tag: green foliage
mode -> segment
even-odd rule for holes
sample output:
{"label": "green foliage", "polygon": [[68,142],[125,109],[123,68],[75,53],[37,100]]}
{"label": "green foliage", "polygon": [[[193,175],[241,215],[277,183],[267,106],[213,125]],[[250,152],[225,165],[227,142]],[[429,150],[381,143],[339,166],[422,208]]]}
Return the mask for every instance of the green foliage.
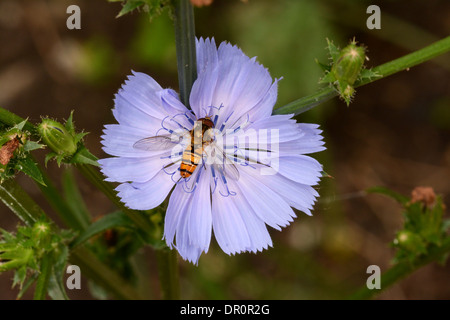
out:
{"label": "green foliage", "polygon": [[43,178],[36,164],[32,159],[30,155],[30,152],[44,147],[45,146],[35,141],[30,140],[30,132],[24,129],[26,119],[13,127],[0,131],[0,183],[15,176],[16,172],[21,171],[39,183],[45,185]]}
{"label": "green foliage", "polygon": [[166,8],[170,8],[170,0],[108,0],[111,2],[122,2],[122,6],[123,6],[121,10],[117,16],[117,18],[129,13],[130,13],[136,9],[141,9],[145,12],[149,13],[150,19],[151,19],[161,14]]}
{"label": "green foliage", "polygon": [[450,220],[443,219],[445,207],[441,195],[435,195],[431,188],[418,187],[413,190],[411,199],[386,188],[378,187],[367,190],[372,193],[378,193],[386,195],[392,198],[402,205],[403,209],[404,225],[396,234],[396,236],[392,244],[397,250],[394,262],[397,263],[407,261],[413,264],[420,258],[428,254],[429,251],[441,246],[445,239],[448,239],[447,231],[450,226]]}
{"label": "green foliage", "polygon": [[367,57],[365,54],[366,49],[362,46],[358,46],[354,38],[346,47],[341,50],[335,46],[333,42],[327,39],[327,50],[328,48],[331,63],[327,65],[320,63],[317,59],[316,61],[325,72],[325,76],[320,81],[320,83],[332,85],[338,92],[341,98],[349,105],[355,92],[354,87],[357,81],[363,81],[367,79],[372,79],[378,76],[376,73],[369,69],[364,68],[364,62]]}
{"label": "green foliage", "polygon": [[21,288],[18,298],[20,298],[33,282],[37,281],[35,297],[40,299],[44,298],[48,290],[51,295],[66,297],[63,287],[62,282],[63,271],[67,262],[68,254],[67,244],[73,237],[73,233],[69,231],[57,231],[45,217],[42,217],[31,226],[23,226],[19,227],[16,234],[10,233],[0,228],[1,235],[0,240],[0,272],[11,270],[15,271],[13,283],[13,287],[17,285]]}
{"label": "green foliage", "polygon": [[59,167],[62,162],[76,164],[88,164],[98,166],[97,158],[88,151],[84,146],[82,142],[83,137],[88,134],[84,132],[76,133],[73,121],[73,110],[68,119],[64,125],[54,120],[48,118],[44,118],[37,128],[43,142],[53,151],[46,155],[45,160],[45,165],[51,159],[56,159]]}

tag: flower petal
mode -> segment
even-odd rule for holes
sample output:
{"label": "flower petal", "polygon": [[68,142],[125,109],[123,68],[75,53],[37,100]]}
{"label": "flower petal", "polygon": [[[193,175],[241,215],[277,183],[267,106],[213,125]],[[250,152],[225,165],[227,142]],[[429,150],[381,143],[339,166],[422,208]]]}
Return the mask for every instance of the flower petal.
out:
{"label": "flower petal", "polygon": [[219,47],[218,51],[219,65],[219,78],[214,93],[212,104],[217,107],[223,104],[224,108],[220,115],[218,122],[219,125],[228,118],[229,125],[233,125],[238,119],[245,115],[251,109],[259,103],[266,95],[272,84],[272,79],[268,71],[263,66],[256,62],[255,58],[251,59],[246,56],[239,48],[228,43],[222,42]]}
{"label": "flower petal", "polygon": [[[251,172],[256,170],[251,168],[247,170],[247,167],[241,167],[240,170],[239,187],[245,199],[251,204],[256,215],[263,221],[270,226],[278,230],[288,225],[296,216],[292,209],[286,201],[278,193],[256,179],[255,178],[256,173],[248,174]],[[266,176],[261,176],[263,182]]]}
{"label": "flower petal", "polygon": [[116,188],[118,195],[128,208],[139,210],[146,210],[154,208],[161,204],[167,196],[174,185],[170,175],[166,174],[162,169],[150,180],[144,183],[123,183]]}
{"label": "flower petal", "polygon": [[212,228],[211,203],[209,186],[210,176],[209,169],[201,171],[197,188],[191,193],[185,191],[184,186],[184,181],[178,183],[170,198],[165,220],[164,237],[168,246],[173,247],[175,238],[175,245],[180,254],[183,258],[196,264],[202,252],[207,252],[210,244]]}
{"label": "flower petal", "polygon": [[161,159],[161,156],[157,155],[152,157],[137,157],[139,158],[120,157],[108,158],[97,160],[101,167],[101,172],[107,177],[106,181],[117,182],[145,182],[151,179],[167,164],[168,160],[166,159]]}
{"label": "flower petal", "polygon": [[204,39],[200,38],[197,42],[197,66],[198,76],[193,85],[190,96],[190,106],[198,118],[202,118],[210,113],[208,107],[212,106],[212,100],[219,73],[217,49],[214,39]]}
{"label": "flower petal", "polygon": [[269,233],[263,220],[261,220],[255,212],[252,205],[245,199],[243,192],[239,186],[239,182],[237,181],[229,180],[230,189],[235,190],[236,194],[232,197],[229,197],[229,200],[234,202],[234,203],[239,210],[249,236],[250,240],[250,247],[245,248],[241,248],[241,251],[250,251],[256,253],[257,251],[261,251],[268,248],[268,246],[272,246],[272,241]]}
{"label": "flower petal", "polygon": [[212,222],[215,237],[219,245],[224,252],[228,254],[233,254],[245,251],[251,247],[251,241],[245,224],[239,209],[235,204],[232,198],[222,196],[219,192],[215,192],[212,197],[212,213],[213,217]]}
{"label": "flower petal", "polygon": [[296,182],[285,177],[280,174],[270,175],[261,175],[258,166],[255,168],[242,167],[241,172],[245,172],[252,177],[256,184],[265,186],[270,189],[270,192],[274,193],[281,197],[285,203],[309,215],[312,215],[310,211],[318,195],[317,191],[312,186]]}
{"label": "flower petal", "polygon": [[136,142],[140,140],[154,135],[146,130],[123,125],[112,124],[114,125],[106,125],[104,131],[104,135],[101,136],[104,151],[113,156],[136,157],[151,157],[164,152],[164,149],[160,152],[142,150],[133,147]]}

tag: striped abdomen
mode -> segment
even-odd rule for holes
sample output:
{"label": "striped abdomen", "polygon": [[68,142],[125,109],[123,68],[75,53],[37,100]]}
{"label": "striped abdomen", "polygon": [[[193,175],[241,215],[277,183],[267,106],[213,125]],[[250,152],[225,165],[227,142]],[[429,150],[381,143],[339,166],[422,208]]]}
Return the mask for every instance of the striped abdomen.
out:
{"label": "striped abdomen", "polygon": [[180,174],[182,178],[186,178],[190,177],[196,168],[200,161],[202,157],[202,147],[200,144],[199,148],[194,148],[194,146],[189,144],[183,153],[180,168]]}

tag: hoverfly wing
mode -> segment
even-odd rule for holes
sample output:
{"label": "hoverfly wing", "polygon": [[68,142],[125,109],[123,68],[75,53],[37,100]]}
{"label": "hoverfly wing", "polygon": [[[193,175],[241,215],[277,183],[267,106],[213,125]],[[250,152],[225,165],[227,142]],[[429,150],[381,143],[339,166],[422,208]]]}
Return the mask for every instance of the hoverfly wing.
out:
{"label": "hoverfly wing", "polygon": [[171,135],[159,135],[161,136],[156,136],[144,138],[139,140],[133,144],[133,148],[146,151],[159,151],[172,149],[174,147],[182,140],[182,136],[180,136],[178,141],[171,138]]}

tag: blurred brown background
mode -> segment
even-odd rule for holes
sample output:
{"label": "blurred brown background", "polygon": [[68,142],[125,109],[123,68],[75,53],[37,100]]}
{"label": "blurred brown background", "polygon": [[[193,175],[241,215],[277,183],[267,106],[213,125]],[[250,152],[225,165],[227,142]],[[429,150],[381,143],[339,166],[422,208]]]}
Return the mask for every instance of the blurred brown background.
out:
{"label": "blurred brown background", "polygon": [[[271,231],[274,247],[258,254],[225,255],[214,241],[208,254],[202,256],[197,267],[181,261],[181,297],[189,299],[313,299],[342,298],[366,282],[368,265],[376,264],[386,271],[395,253],[389,244],[402,224],[401,208],[392,200],[378,195],[364,195],[363,190],[372,186],[384,186],[406,195],[416,186],[431,186],[441,195],[449,208],[450,185],[450,59],[447,55],[358,89],[353,103],[348,107],[337,98],[298,117],[298,121],[320,123],[328,150],[314,155],[333,178],[324,180],[318,187],[321,197],[312,217],[299,213],[298,219],[282,232]],[[104,0],[0,0],[0,106],[36,122],[44,115],[63,121],[73,109],[76,127],[91,133],[85,138],[86,146],[100,158],[105,156],[100,147],[102,125],[115,122],[112,116],[113,96],[132,69],[148,73],[164,87],[178,88],[173,27],[166,13],[150,22],[146,14],[137,12],[115,19],[122,5]],[[369,67],[389,61],[450,34],[450,2],[446,0],[398,1],[305,0],[263,1],[215,0],[212,5],[195,10],[197,36],[215,37],[217,43],[226,40],[241,47],[248,56],[255,56],[276,77],[284,77],[279,86],[278,107],[317,90],[321,71],[313,60],[326,61],[326,37],[343,47],[353,38],[368,47]],[[450,299],[450,264],[444,267],[432,263],[376,297],[380,299]],[[93,217],[103,216],[114,209],[104,196],[80,176],[76,178]],[[160,298],[156,264],[152,248],[140,251],[141,269],[148,273],[148,282],[139,284],[154,298]],[[58,221],[32,181],[20,174],[17,179],[42,207]],[[368,30],[366,9],[372,3],[381,7],[381,30]],[[0,299],[15,299],[18,289],[11,289],[12,271],[0,275]],[[66,7],[76,3],[81,9],[81,30],[68,30]],[[13,232],[19,221],[2,203],[0,207],[0,227]],[[92,299],[84,281],[82,290],[68,292],[72,299]],[[55,181],[59,181],[61,172],[53,162],[47,168]],[[38,158],[42,160],[46,152],[38,152]]]}

